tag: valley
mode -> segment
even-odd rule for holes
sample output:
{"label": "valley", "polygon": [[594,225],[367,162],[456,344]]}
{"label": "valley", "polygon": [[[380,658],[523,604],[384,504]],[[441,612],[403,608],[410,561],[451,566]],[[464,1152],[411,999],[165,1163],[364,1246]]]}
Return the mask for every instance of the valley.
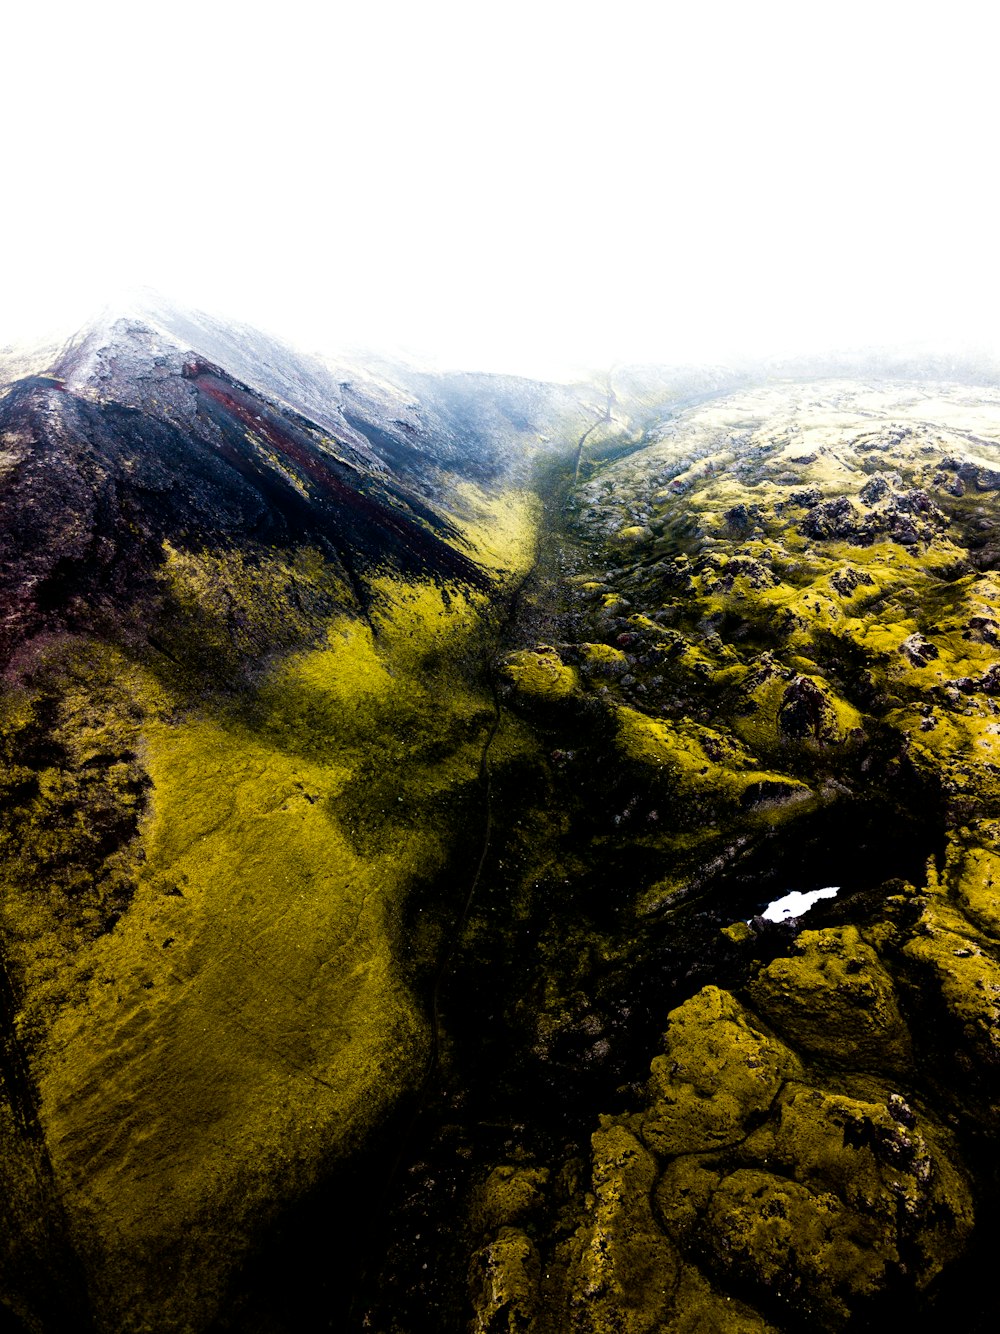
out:
{"label": "valley", "polygon": [[[0,1124],[8,1215],[0,1236],[0,1295],[10,1330],[290,1334],[321,1329],[492,1334],[621,1334],[868,1329],[893,1315],[935,1329],[958,1290],[985,1330],[991,1307],[987,1244],[1000,1193],[996,1164],[1000,1013],[1000,527],[1000,389],[936,375],[626,371],[580,386],[311,363],[249,332],[162,312],[88,333],[3,395],[3,590],[2,1046]],[[775,898],[839,886],[798,920],[760,916]]]}

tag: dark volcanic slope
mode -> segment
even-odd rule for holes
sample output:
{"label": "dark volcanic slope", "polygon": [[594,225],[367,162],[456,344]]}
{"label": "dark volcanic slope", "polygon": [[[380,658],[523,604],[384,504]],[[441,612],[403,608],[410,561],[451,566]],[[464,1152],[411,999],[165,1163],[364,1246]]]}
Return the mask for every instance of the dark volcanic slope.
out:
{"label": "dark volcanic slope", "polygon": [[453,439],[403,401],[392,402],[386,389],[361,395],[349,385],[339,388],[347,417],[327,408],[318,421],[140,326],[119,323],[103,341],[95,336],[67,354],[51,376],[35,376],[12,384],[0,400],[5,485],[0,496],[0,575],[4,612],[0,649],[4,658],[41,630],[147,619],[157,599],[150,579],[164,559],[164,543],[190,550],[221,543],[240,550],[317,546],[340,570],[358,600],[365,600],[358,576],[381,567],[485,588],[489,582],[445,510],[455,480],[440,460],[456,463]]}

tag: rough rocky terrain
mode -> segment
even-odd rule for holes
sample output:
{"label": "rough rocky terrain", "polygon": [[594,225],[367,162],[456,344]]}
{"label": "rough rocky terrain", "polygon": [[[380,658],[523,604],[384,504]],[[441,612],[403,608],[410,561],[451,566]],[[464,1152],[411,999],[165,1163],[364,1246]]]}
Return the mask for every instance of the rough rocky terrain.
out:
{"label": "rough rocky terrain", "polygon": [[[581,911],[541,927],[530,999],[511,996],[509,1022],[536,1029],[540,1063],[616,1071],[589,1140],[564,1158],[522,1134],[478,1181],[473,1230],[482,1232],[468,1269],[477,1330],[741,1330],[874,1327],[889,1309],[938,1328],[956,1272],[966,1301],[988,1319],[988,1278],[975,1258],[996,1206],[997,1001],[1000,994],[997,645],[996,500],[1000,396],[991,390],[828,381],[747,391],[680,414],[628,458],[596,467],[567,497],[559,590],[538,589],[546,638],[507,656],[510,706],[547,735],[555,783],[598,788],[601,811],[562,845],[596,882]],[[775,928],[754,915],[779,888],[844,887],[801,922]],[[669,967],[671,937],[702,917],[702,943],[684,974],[636,985],[650,967]],[[654,1027],[641,1074],[634,1033]],[[568,1050],[569,1033],[595,1039]]]}
{"label": "rough rocky terrain", "polygon": [[[0,404],[3,820],[0,829],[0,1159],[7,1210],[0,1234],[0,1296],[10,1330],[294,1333],[327,1328],[525,1334],[875,1328],[891,1316],[936,1329],[960,1292],[973,1329],[988,1327],[1000,1087],[1000,390],[917,378],[756,379],[748,373],[633,371],[570,389],[507,379],[323,366],[248,332],[162,312],[92,330],[61,351],[11,368]],[[800,921],[770,924],[758,914],[786,890],[841,887]]]}

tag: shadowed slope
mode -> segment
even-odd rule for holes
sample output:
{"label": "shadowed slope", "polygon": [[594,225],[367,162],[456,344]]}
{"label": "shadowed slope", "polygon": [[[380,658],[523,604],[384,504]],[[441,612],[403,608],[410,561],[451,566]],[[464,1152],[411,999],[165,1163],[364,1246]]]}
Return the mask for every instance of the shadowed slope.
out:
{"label": "shadowed slope", "polygon": [[[289,403],[290,358],[270,380],[250,357],[257,387],[151,327],[128,322],[79,342],[52,373],[15,382],[0,401],[0,649],[7,670],[0,695],[0,948],[10,987],[0,1020],[6,1100],[0,1100],[1,1188],[15,1202],[0,1230],[0,1295],[35,1334],[94,1326],[103,1331],[204,1330],[219,1313],[233,1269],[250,1264],[263,1230],[341,1169],[416,1084],[426,1056],[425,991],[478,818],[481,746],[493,713],[482,670],[494,599],[530,555],[533,526],[531,500],[497,476],[490,495],[437,458],[432,414],[380,383],[351,415],[377,442],[412,435],[412,466],[398,469],[341,416],[335,384],[321,423]],[[418,938],[403,936],[410,896],[438,883]],[[304,398],[311,407],[325,381],[317,371]],[[453,438],[444,435],[439,452],[457,464]],[[333,1246],[345,1220],[324,1218]],[[50,1293],[37,1276],[56,1273]]]}

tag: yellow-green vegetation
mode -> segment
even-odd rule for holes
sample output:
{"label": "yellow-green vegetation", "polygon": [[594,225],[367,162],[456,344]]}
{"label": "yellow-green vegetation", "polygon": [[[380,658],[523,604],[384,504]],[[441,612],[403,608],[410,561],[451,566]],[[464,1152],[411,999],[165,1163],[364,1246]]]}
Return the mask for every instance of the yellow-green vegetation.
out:
{"label": "yellow-green vegetation", "polygon": [[[947,1134],[934,1118],[879,1083],[855,1075],[848,1091],[828,1088],[784,1039],[766,1031],[731,994],[708,986],[671,1014],[662,1054],[653,1061],[647,1111],[629,1118],[606,1118],[594,1142],[594,1222],[583,1229],[576,1292],[592,1294],[602,1329],[629,1328],[634,1291],[644,1293],[642,1329],[676,1329],[668,1299],[680,1263],[695,1267],[717,1303],[735,1290],[771,1309],[776,1298],[804,1311],[824,1329],[846,1328],[858,1300],[877,1296],[905,1265],[910,1283],[922,1288],[961,1250],[973,1224],[972,1198]],[[799,1036],[795,1015],[781,1013],[781,1034]],[[638,1263],[645,1264],[644,1282],[633,1284]],[[616,1261],[626,1281],[611,1282]],[[638,1129],[651,1152],[642,1149],[633,1132]]]}
{"label": "yellow-green vegetation", "polygon": [[626,668],[627,660],[625,653],[620,649],[601,643],[585,643],[577,646],[585,668],[595,673],[613,675]]}
{"label": "yellow-green vegetation", "polygon": [[655,1057],[651,1067],[650,1104],[642,1119],[642,1137],[658,1154],[669,1155],[697,1152],[734,1143],[744,1136],[750,1115],[768,1110],[784,1082],[801,1069],[794,1055],[753,1020],[730,993],[709,986],[671,1014],[666,1053]]}
{"label": "yellow-green vegetation", "polygon": [[[847,1329],[917,1303],[968,1245],[975,1182],[991,1215],[1000,1071],[1000,561],[991,452],[999,394],[978,414],[959,390],[775,385],[687,412],[646,403],[647,447],[608,389],[606,408],[565,409],[575,453],[564,485],[568,531],[550,535],[539,576],[520,586],[532,562],[540,508],[531,495],[430,478],[437,515],[413,509],[385,550],[441,532],[494,579],[491,594],[377,568],[332,530],[293,550],[238,536],[214,546],[178,526],[144,569],[150,616],[101,642],[72,633],[74,609],[13,665],[0,701],[0,925],[8,1044],[0,1054],[2,1184],[15,1201],[0,1232],[0,1271],[32,1270],[18,1314],[34,1320],[46,1274],[80,1257],[99,1334],[228,1328],[227,1292],[263,1234],[385,1127],[440,1052],[441,1116],[474,1119],[429,1136],[426,1181],[442,1191],[426,1222],[448,1263],[465,1246],[448,1314],[483,1334],[762,1334],[790,1328]],[[904,874],[933,850],[925,885],[861,866],[812,930],[745,920],[776,879],[768,859],[815,873],[859,812],[870,851],[883,811],[917,846]],[[248,428],[259,454],[305,502],[314,493],[262,435]],[[445,1280],[422,1270],[410,1288],[422,1298]],[[649,1064],[650,1025],[667,1021],[661,1049]],[[329,1229],[355,1228],[350,1198]]]}
{"label": "yellow-green vegetation", "polygon": [[450,492],[452,519],[461,541],[475,560],[505,583],[523,577],[534,561],[541,507],[537,495],[528,487],[503,487],[493,490],[466,481],[455,483]]}
{"label": "yellow-green vegetation", "polygon": [[[615,815],[578,857],[613,900],[618,938],[570,925],[563,978],[547,977],[540,1049],[547,1054],[584,1006],[574,998],[632,948],[661,964],[653,923],[671,938],[696,916],[690,897],[753,848],[808,847],[812,873],[822,863],[817,830],[850,828],[839,811],[879,809],[909,827],[920,850],[949,846],[940,872],[931,861],[925,886],[893,881],[831,907],[816,931],[738,923],[713,931],[714,948],[743,978],[729,988],[704,986],[674,1010],[645,1091],[594,1135],[590,1180],[564,1209],[547,1245],[532,1231],[543,1274],[541,1303],[524,1328],[617,1331],[794,1327],[846,1330],[895,1294],[912,1305],[964,1250],[974,1226],[971,1168],[982,1144],[996,1146],[1000,1015],[1000,549],[996,534],[997,393],[831,383],[770,386],[696,408],[671,422],[659,439],[580,480],[571,505],[572,575],[550,632],[559,650],[525,649],[511,660],[539,674],[532,720],[543,724],[557,766],[602,788]],[[574,703],[545,713],[539,654],[552,653],[550,698]]]}
{"label": "yellow-green vegetation", "polygon": [[165,594],[160,626],[173,660],[187,671],[210,671],[218,681],[238,672],[249,659],[259,671],[261,657],[310,641],[318,623],[338,609],[352,606],[356,598],[343,573],[317,550],[309,547],[286,553],[263,549],[251,555],[237,550],[180,550],[164,541],[165,561],[157,573]]}
{"label": "yellow-green vegetation", "polygon": [[490,1334],[499,1328],[522,1334],[529,1334],[537,1328],[536,1322],[539,1312],[540,1262],[536,1246],[525,1232],[512,1226],[500,1229],[493,1240],[474,1254],[469,1265],[469,1294],[474,1314],[470,1327],[472,1334]]}
{"label": "yellow-green vegetation", "polygon": [[656,1163],[652,1156],[626,1127],[608,1124],[593,1135],[594,1160],[588,1217],[571,1244],[569,1291],[580,1299],[574,1324],[592,1334],[618,1329],[631,1334],[645,1334],[662,1326],[677,1278],[678,1262],[676,1253],[657,1227],[652,1212],[650,1194],[656,1179]]}
{"label": "yellow-green vegetation", "polygon": [[[994,849],[976,845],[960,845],[956,846],[952,865],[958,902],[965,915],[991,938],[1000,939],[1000,856]],[[985,834],[995,844],[997,833],[996,826],[980,831],[980,838]]]}
{"label": "yellow-green vegetation", "polygon": [[[134,902],[116,928],[74,961],[90,978],[80,1003],[60,1011],[37,1058],[43,1117],[53,1161],[79,1219],[87,1217],[115,1266],[114,1295],[131,1303],[123,1277],[138,1261],[133,1283],[168,1282],[168,1290],[148,1294],[169,1311],[172,1299],[190,1303],[192,1292],[172,1293],[170,1276],[142,1273],[169,1237],[180,1247],[190,1277],[216,1283],[218,1275],[198,1276],[200,1242],[184,1243],[193,1222],[212,1209],[246,1226],[245,1210],[272,1207],[276,1179],[291,1191],[302,1187],[323,1157],[349,1148],[419,1074],[426,1047],[426,1025],[395,960],[400,906],[415,874],[433,874],[445,851],[440,829],[417,833],[394,813],[383,813],[384,840],[378,856],[359,855],[337,815],[337,799],[361,765],[366,732],[351,733],[362,696],[331,686],[330,701],[341,709],[348,727],[324,735],[332,760],[325,762],[284,750],[246,729],[209,720],[147,724],[144,738],[154,794],[152,818],[144,831],[145,864]],[[452,775],[474,782],[478,757],[471,735]]]}
{"label": "yellow-green vegetation", "polygon": [[741,740],[765,754],[788,749],[796,743],[810,752],[858,739],[863,735],[863,718],[859,711],[838,696],[823,678],[814,673],[784,671],[771,661],[744,679],[745,701],[732,724],[734,732]]}
{"label": "yellow-green vegetation", "polygon": [[674,723],[653,719],[634,709],[623,706],[617,710],[620,749],[623,757],[658,770],[681,796],[698,796],[700,800],[719,802],[732,808],[738,804],[745,810],[766,803],[773,806],[806,800],[812,795],[805,784],[773,771],[763,770],[756,766],[754,758],[735,738],[687,719]]}
{"label": "yellow-green vegetation", "polygon": [[517,691],[526,696],[557,700],[571,696],[578,686],[578,674],[574,668],[564,665],[555,649],[542,647],[535,650],[518,650],[508,655],[504,663],[503,674],[513,685]]}
{"label": "yellow-green vegetation", "polygon": [[[16,975],[20,1033],[28,1045],[49,1157],[77,1251],[86,1262],[100,1328],[117,1331],[205,1328],[255,1232],[363,1140],[405,1090],[416,1087],[428,1060],[429,1028],[421,992],[440,951],[448,906],[409,923],[412,891],[434,879],[481,816],[480,763],[495,712],[485,673],[496,601],[488,595],[385,574],[367,581],[368,616],[357,615],[338,570],[310,551],[252,563],[237,553],[169,553],[163,576],[169,592],[157,651],[147,659],[73,638],[57,643],[4,699],[4,732],[12,753],[52,753],[50,768],[8,766],[5,777],[21,818],[5,832],[3,929]],[[505,493],[493,501],[469,487],[461,498],[464,541],[505,591],[531,563],[535,513],[529,496]],[[232,698],[190,695],[204,663],[216,669],[251,660],[257,687]],[[221,1229],[226,1246],[205,1244]]]}
{"label": "yellow-green vegetation", "polygon": [[469,1268],[469,1286],[474,1315],[473,1329],[486,1334],[502,1321],[509,1330],[532,1330],[539,1315],[541,1270],[537,1248],[525,1228],[542,1202],[549,1175],[547,1170],[514,1164],[505,1164],[493,1169],[477,1193],[473,1206],[473,1226],[491,1239],[472,1256]]}
{"label": "yellow-green vegetation", "polygon": [[970,524],[981,512],[957,486],[971,443],[943,417],[962,404],[937,403],[943,422],[928,424],[920,393],[886,391],[887,422],[876,421],[880,393],[834,382],[817,387],[777,386],[697,408],[668,436],[580,481],[573,501],[582,562],[565,586],[566,616],[557,645],[523,646],[507,658],[513,706],[549,731],[552,745],[572,752],[579,741],[579,718],[605,719],[604,740],[587,754],[606,774],[633,771],[616,782],[622,819],[653,794],[636,840],[663,853],[654,877],[634,887],[633,900],[641,916],[655,915],[692,882],[697,863],[712,860],[738,839],[755,839],[863,792],[877,762],[879,789],[889,793],[902,774],[945,785],[965,802],[964,817],[984,814],[1000,792],[1000,713],[991,672],[1000,635],[998,577],[969,565]]}
{"label": "yellow-green vegetation", "polygon": [[766,1334],[773,1327],[746,1303],[716,1290],[695,1265],[689,1262],[657,1223],[650,1197],[658,1176],[658,1162],[628,1129],[607,1119],[593,1138],[592,1193],[587,1197],[585,1221],[558,1257],[566,1272],[561,1297],[572,1327],[590,1334],[652,1334],[656,1331],[733,1334]]}
{"label": "yellow-green vegetation", "polygon": [[[711,825],[722,835],[760,807],[783,820],[803,816],[852,787],[876,737],[884,765],[895,747],[894,772],[914,770],[961,799],[964,818],[986,815],[1000,794],[1000,679],[994,671],[1000,636],[1000,582],[989,560],[970,560],[990,526],[978,493],[995,488],[995,475],[982,459],[982,441],[997,436],[986,398],[973,428],[955,424],[976,416],[959,391],[933,400],[937,421],[925,416],[926,396],[909,388],[868,390],[833,381],[816,386],[774,385],[694,409],[663,439],[613,464],[579,487],[577,527],[588,544],[588,565],[569,583],[576,646],[560,646],[561,661],[583,665],[580,687],[614,710],[623,753],[673,778],[678,796],[701,789]],[[613,669],[595,670],[597,645],[615,656]],[[622,552],[621,533],[629,533],[630,551]]]}
{"label": "yellow-green vegetation", "polygon": [[[933,1007],[947,1015],[956,1061],[977,1082],[1000,1067],[1000,935],[990,917],[988,908],[995,902],[990,881],[995,855],[992,849],[977,845],[976,836],[965,830],[965,836],[953,840],[943,876],[929,875],[926,892],[920,898],[921,912],[902,943],[902,956],[915,971],[923,993],[933,999]],[[989,836],[989,829],[978,831],[978,837]]]}
{"label": "yellow-green vegetation", "polygon": [[752,1000],[765,1017],[785,1031],[794,1033],[797,1044],[809,1051],[848,1064],[851,1068],[905,1069],[912,1058],[909,1035],[898,1007],[892,978],[873,949],[864,942],[855,926],[846,926],[803,932],[796,938],[797,952],[793,957],[776,959],[762,970],[748,991]]}
{"label": "yellow-green vegetation", "polygon": [[44,1027],[44,1018],[75,991],[76,961],[94,940],[114,926],[135,892],[139,861],[135,841],[150,780],[139,757],[144,711],[160,708],[166,701],[153,678],[145,678],[122,653],[100,645],[62,639],[45,646],[29,672],[0,698],[5,816],[0,834],[0,916],[9,969],[21,1006],[17,1019],[20,1038],[33,1046]]}
{"label": "yellow-green vegetation", "polygon": [[924,1287],[960,1250],[972,1226],[971,1193],[939,1142],[940,1133],[892,1095],[852,1097],[791,1083],[762,1129],[755,1131],[729,1166],[699,1158],[678,1158],[667,1169],[657,1186],[656,1199],[665,1230],[683,1249],[692,1248],[708,1271],[725,1281],[751,1285],[762,1295],[803,1293],[808,1309],[821,1328],[845,1328],[858,1299],[878,1295],[905,1264],[913,1283]]}
{"label": "yellow-green vegetation", "polygon": [[480,1189],[474,1208],[475,1222],[486,1229],[505,1227],[520,1223],[538,1207],[549,1180],[549,1173],[547,1169],[515,1164],[503,1164],[492,1170]]}
{"label": "yellow-green vegetation", "polygon": [[641,526],[634,525],[630,525],[620,529],[617,535],[619,540],[623,542],[638,542],[649,536],[648,531]]}

